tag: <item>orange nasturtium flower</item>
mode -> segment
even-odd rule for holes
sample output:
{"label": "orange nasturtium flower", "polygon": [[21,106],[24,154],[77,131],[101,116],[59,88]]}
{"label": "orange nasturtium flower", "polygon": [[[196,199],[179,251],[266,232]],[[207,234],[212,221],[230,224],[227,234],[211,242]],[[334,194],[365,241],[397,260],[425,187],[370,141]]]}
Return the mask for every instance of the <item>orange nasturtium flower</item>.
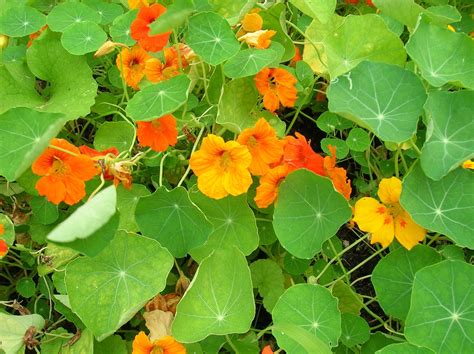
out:
{"label": "orange nasturtium flower", "polygon": [[285,137],[286,144],[284,148],[284,154],[283,161],[289,165],[291,171],[302,168],[306,168],[319,175],[326,176],[326,173],[324,167],[324,158],[313,150],[304,136],[296,132],[295,134],[296,138],[291,136]]}
{"label": "orange nasturtium flower", "polygon": [[36,32],[33,33],[29,35],[29,40],[27,44],[27,48],[28,48],[32,45],[33,41],[39,37],[48,27],[48,25],[44,25],[41,29]]}
{"label": "orange nasturtium flower", "polygon": [[271,44],[271,39],[277,32],[273,30],[258,30],[258,31],[246,33],[246,34],[238,38],[239,41],[245,41],[250,47],[260,49],[264,49],[268,48]]}
{"label": "orange nasturtium flower", "polygon": [[468,161],[463,162],[462,167],[465,169],[474,169],[474,161],[470,160],[466,160]]}
{"label": "orange nasturtium flower", "polygon": [[[2,258],[7,254],[9,247],[8,249],[8,245],[5,240],[1,239],[0,240],[0,258]],[[0,236],[1,236],[5,233],[5,229],[3,224],[0,224]]]}
{"label": "orange nasturtium flower", "polygon": [[157,340],[152,343],[149,339],[147,335],[142,331],[137,335],[135,337],[132,346],[133,349],[132,354],[172,354],[186,354],[186,348],[182,344],[178,342],[171,336],[165,336]]}
{"label": "orange nasturtium flower", "polygon": [[170,78],[179,74],[180,64],[180,59],[182,69],[188,65],[184,54],[189,52],[188,47],[180,45],[179,51],[180,49],[179,55],[177,49],[173,47],[169,48],[164,48],[163,52],[165,60],[164,64],[160,59],[154,58],[147,61],[145,67],[145,73],[148,80],[152,82],[159,82]]}
{"label": "orange nasturtium flower", "polygon": [[263,20],[261,16],[257,13],[255,12],[250,12],[252,13],[247,13],[244,17],[241,23],[242,23],[242,29],[246,32],[255,32],[261,30],[263,25]]}
{"label": "orange nasturtium flower", "polygon": [[269,170],[267,173],[260,178],[260,183],[256,190],[256,195],[254,199],[256,203],[259,208],[266,208],[276,200],[278,196],[278,189],[280,184],[286,177],[290,171],[290,167],[286,164],[282,164]]}
{"label": "orange nasturtium flower", "polygon": [[58,148],[49,147],[44,151],[32,165],[32,170],[34,174],[42,176],[37,182],[35,187],[41,196],[45,196],[51,203],[58,204],[63,201],[69,205],[77,204],[86,194],[85,187],[85,182],[91,179],[98,173],[93,160],[88,156],[81,154],[79,149],[65,140],[56,138],[51,141],[50,145]]}
{"label": "orange nasturtium flower", "polygon": [[297,90],[295,87],[297,80],[293,75],[286,70],[281,68],[265,68],[258,73],[255,77],[255,81],[258,92],[263,96],[263,103],[265,108],[271,112],[275,111],[279,108],[280,104],[286,107],[293,107],[297,99]]}
{"label": "orange nasturtium flower", "polygon": [[274,353],[270,345],[266,345],[262,350],[261,354],[272,354]]}
{"label": "orange nasturtium flower", "polygon": [[193,153],[190,159],[190,166],[194,173],[198,178],[198,187],[201,192],[210,198],[219,199],[223,198],[230,194],[236,196],[246,192],[252,183],[251,175],[248,169],[252,161],[252,157],[247,147],[235,141],[230,141],[226,142],[219,136],[209,134],[203,141],[200,150]]}
{"label": "orange nasturtium flower", "polygon": [[154,35],[149,34],[150,30],[149,25],[166,12],[166,8],[160,4],[156,3],[148,7],[141,7],[136,19],[131,23],[131,37],[137,41],[146,51],[157,52],[164,48],[169,40],[170,32]]}
{"label": "orange nasturtium flower", "polygon": [[[96,167],[99,173],[103,173],[104,179],[109,180],[113,180],[114,176],[110,174],[109,167],[105,161],[104,162],[105,158],[109,156],[114,157],[118,156],[119,152],[117,148],[113,147],[100,151],[98,151],[85,145],[79,147],[81,154],[86,155],[92,158],[97,163]],[[98,163],[101,159],[103,163]]]}
{"label": "orange nasturtium flower", "polygon": [[387,247],[393,240],[395,236],[402,246],[409,250],[423,240],[426,234],[426,230],[414,222],[410,216],[400,205],[399,201],[402,188],[402,183],[397,177],[383,178],[379,185],[378,196],[382,203],[371,197],[364,197],[357,201],[354,208],[354,220],[357,224],[360,230],[371,233],[371,243],[380,243],[383,247]]}
{"label": "orange nasturtium flower", "polygon": [[145,75],[145,64],[151,57],[143,48],[138,45],[136,45],[130,49],[128,48],[123,48],[119,55],[117,56],[116,60],[116,64],[121,74],[128,86],[138,90],[138,85]]}
{"label": "orange nasturtium flower", "polygon": [[247,146],[252,156],[252,161],[250,165],[249,170],[252,174],[257,176],[265,174],[270,169],[270,165],[279,162],[283,153],[283,148],[282,144],[276,135],[276,132],[264,118],[260,118],[253,128],[246,129],[241,132],[237,140],[238,143]]}
{"label": "orange nasturtium flower", "polygon": [[170,146],[174,146],[177,142],[178,131],[176,127],[177,123],[175,117],[170,114],[166,115],[151,121],[141,121],[137,122],[138,129],[137,130],[137,137],[140,145],[149,147],[156,152],[165,151]]}
{"label": "orange nasturtium flower", "polygon": [[332,155],[324,157],[324,168],[327,176],[331,179],[334,186],[336,190],[342,194],[349,201],[352,190],[350,181],[347,177],[347,172],[344,168],[336,167],[336,148],[330,145],[328,147]]}

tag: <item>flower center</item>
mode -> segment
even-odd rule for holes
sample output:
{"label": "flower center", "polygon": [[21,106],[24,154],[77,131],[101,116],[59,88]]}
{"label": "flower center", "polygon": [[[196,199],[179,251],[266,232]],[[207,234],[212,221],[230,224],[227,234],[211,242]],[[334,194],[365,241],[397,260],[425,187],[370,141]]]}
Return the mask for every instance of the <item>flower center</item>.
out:
{"label": "flower center", "polygon": [[153,127],[156,129],[159,129],[161,125],[160,121],[157,119],[156,119],[151,122]]}
{"label": "flower center", "polygon": [[52,165],[51,172],[56,175],[63,175],[67,173],[68,169],[68,168],[59,158],[55,157],[54,159],[55,159]]}
{"label": "flower center", "polygon": [[221,154],[220,162],[220,166],[225,169],[226,169],[230,166],[232,162],[232,158],[229,152],[227,151],[226,151]]}
{"label": "flower center", "polygon": [[250,136],[247,142],[247,146],[250,148],[254,148],[258,143],[257,139],[252,135],[253,136]]}

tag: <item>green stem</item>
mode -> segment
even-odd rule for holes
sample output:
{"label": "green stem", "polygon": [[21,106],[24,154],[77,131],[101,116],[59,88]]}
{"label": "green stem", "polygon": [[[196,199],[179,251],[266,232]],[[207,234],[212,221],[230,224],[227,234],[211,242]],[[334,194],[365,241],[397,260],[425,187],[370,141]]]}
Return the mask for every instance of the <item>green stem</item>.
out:
{"label": "green stem", "polygon": [[169,154],[169,152],[165,154],[164,154],[160,162],[159,179],[159,186],[161,187],[163,184],[163,178],[164,162],[166,158]]}
{"label": "green stem", "polygon": [[230,338],[229,335],[226,334],[225,337],[227,342],[234,352],[234,353],[238,353],[239,352],[237,348],[233,343]]}

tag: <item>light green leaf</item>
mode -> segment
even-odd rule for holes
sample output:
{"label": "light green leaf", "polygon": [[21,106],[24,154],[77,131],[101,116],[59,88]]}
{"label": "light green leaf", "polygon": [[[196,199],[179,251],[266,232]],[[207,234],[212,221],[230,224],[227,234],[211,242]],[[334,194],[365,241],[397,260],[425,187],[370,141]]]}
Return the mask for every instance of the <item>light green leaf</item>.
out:
{"label": "light green leaf", "polygon": [[131,38],[130,34],[131,32],[130,28],[131,24],[137,16],[138,9],[134,9],[116,18],[113,22],[110,28],[110,34],[114,42],[122,43],[131,46],[135,43],[135,40]]}
{"label": "light green leaf", "polygon": [[128,151],[132,144],[134,137],[134,127],[129,124],[128,122],[105,122],[100,125],[95,134],[94,141],[94,147],[98,150],[105,150],[109,148],[115,147],[121,152]]}
{"label": "light green leaf", "polygon": [[428,23],[422,15],[415,30],[406,45],[406,51],[419,68],[423,77],[432,85],[436,87],[440,87],[447,83],[472,89],[474,88],[474,50],[474,44],[471,38],[464,33],[455,33],[446,28],[444,28]]}
{"label": "light green leaf", "polygon": [[405,64],[406,54],[402,41],[393,32],[389,30],[382,18],[374,14],[368,14],[359,16],[350,15],[346,17],[333,16],[327,24],[323,24],[315,19],[306,30],[306,35],[312,43],[306,42],[303,54],[303,58],[313,69],[316,73],[327,74],[333,79],[349,71],[365,60],[380,62],[402,66]]}
{"label": "light green leaf", "polygon": [[212,65],[217,65],[225,61],[235,55],[238,51],[240,46],[236,38],[227,21],[217,14],[212,12],[203,12],[193,16],[189,20],[188,29],[188,33],[186,37],[186,42],[194,51],[198,55],[202,57],[204,61]]}
{"label": "light green leaf", "polygon": [[184,24],[190,15],[194,12],[195,8],[193,0],[176,0],[167,7],[165,14],[164,13],[156,20],[149,25],[150,31],[150,35],[155,35],[173,30]]}
{"label": "light green leaf", "polygon": [[74,55],[83,55],[92,52],[96,52],[107,39],[107,35],[98,24],[87,21],[74,24],[65,29],[61,38],[61,43],[68,52]]}
{"label": "light green leaf", "polygon": [[255,314],[255,306],[250,272],[245,256],[236,248],[223,250],[217,250],[210,256],[202,261],[190,286],[177,306],[176,316],[173,323],[172,330],[173,335],[178,341],[186,343],[199,341],[212,334],[221,335],[233,333],[246,333],[250,327]]}
{"label": "light green leaf", "polygon": [[116,212],[116,194],[115,186],[110,186],[100,192],[90,200],[76,209],[72,215],[71,215],[48,234],[48,240],[61,243],[66,242],[70,242],[79,239],[85,239],[87,238],[107,223]]}
{"label": "light green leaf", "polygon": [[101,17],[98,12],[86,5],[82,3],[74,2],[66,2],[55,6],[52,11],[48,14],[47,21],[49,28],[53,31],[58,32],[62,32],[71,25],[88,21],[96,23],[100,23]]}
{"label": "light green leaf", "polygon": [[10,246],[14,244],[15,239],[15,231],[13,222],[11,221],[9,217],[5,215],[0,213],[0,223],[4,228],[4,232],[2,236],[1,234],[1,238]]}
{"label": "light green leaf", "polygon": [[441,257],[433,248],[419,244],[409,251],[402,247],[399,248],[380,260],[373,271],[371,279],[376,292],[378,302],[387,315],[393,316],[401,320],[405,320],[410,306],[410,300],[415,273],[419,270],[427,266],[437,263],[441,261]]}
{"label": "light green leaf", "polygon": [[39,79],[49,82],[50,85],[47,97],[41,98],[42,102],[41,104],[25,102],[21,104],[35,109],[49,112],[62,113],[69,119],[77,119],[78,117],[85,116],[90,113],[90,107],[94,104],[94,100],[97,92],[97,84],[92,76],[92,72],[85,57],[74,56],[68,53],[62,46],[57,35],[49,32],[39,40],[35,40],[27,52],[27,59],[28,65],[32,73]]}
{"label": "light green leaf", "polygon": [[277,236],[283,247],[298,258],[309,259],[322,249],[323,242],[335,235],[341,225],[348,221],[351,216],[351,210],[345,198],[335,190],[330,180],[324,177],[319,176],[306,169],[300,169],[289,174],[281,184],[279,190],[279,198],[275,208],[273,225]]}
{"label": "light green leaf", "polygon": [[420,159],[423,170],[427,176],[435,180],[439,180],[465,161],[474,157],[474,137],[472,133],[474,126],[474,121],[471,114],[474,110],[474,91],[457,91],[453,92],[439,91],[434,91],[429,94],[425,107],[427,114],[427,127],[426,140],[423,146]]}
{"label": "light green leaf", "polygon": [[474,197],[474,180],[471,172],[461,169],[453,171],[439,181],[434,181],[426,176],[419,165],[417,164],[409,174],[404,178],[400,202],[402,206],[411,216],[416,223],[432,231],[438,232],[447,236],[453,240],[459,246],[474,249],[474,239],[472,236],[474,232],[474,226],[472,222],[472,215],[474,215],[474,205],[472,201]]}
{"label": "light green leaf", "polygon": [[46,23],[46,17],[35,8],[27,6],[21,6],[19,7],[13,7],[3,12],[0,18],[0,33],[4,34],[11,37],[22,37],[40,30]]}
{"label": "light green leaf", "polygon": [[69,264],[66,269],[66,282],[71,308],[91,331],[99,341],[113,333],[125,323],[129,321],[135,314],[148,300],[164,289],[167,276],[173,265],[173,257],[155,241],[138,235],[119,232],[111,243],[96,257],[82,257]]}
{"label": "light green leaf", "polygon": [[421,347],[416,346],[406,342],[405,343],[401,343],[391,344],[386,346],[379,350],[374,353],[378,354],[434,354],[434,352],[429,349]]}
{"label": "light green leaf", "polygon": [[332,291],[332,295],[338,299],[338,307],[341,313],[348,313],[356,315],[359,315],[361,310],[363,307],[363,298],[353,290],[351,286],[347,285],[344,281],[340,280],[333,284]]}
{"label": "light green leaf", "polygon": [[366,321],[362,317],[351,314],[345,313],[342,316],[342,327],[341,342],[345,345],[350,348],[356,345],[364,344],[370,337],[370,328]]}
{"label": "light green leaf", "polygon": [[442,5],[440,6],[433,6],[426,9],[425,12],[426,16],[434,23],[442,26],[446,26],[453,23],[461,21],[462,17],[461,13],[460,13],[456,7],[448,5]]}
{"label": "light green leaf", "polygon": [[279,62],[285,62],[290,60],[294,57],[295,53],[295,47],[292,40],[287,33],[288,31],[285,23],[287,14],[286,13],[286,7],[284,3],[276,3],[268,9],[260,12],[259,13],[263,20],[263,28],[267,30],[273,30],[277,33],[272,37],[272,46],[276,43],[280,44],[284,48],[284,52],[280,59],[280,55],[274,59],[279,59]]}
{"label": "light green leaf", "polygon": [[0,115],[0,175],[5,177],[10,181],[14,181],[25,172],[48,145],[51,139],[55,137],[62,128],[66,120],[62,114],[39,112],[26,108],[14,108]]}
{"label": "light green leaf", "polygon": [[191,82],[187,75],[178,75],[168,80],[155,84],[146,87],[142,90],[136,93],[132,99],[128,103],[126,110],[128,115],[136,121],[149,121],[161,117],[166,114],[174,112],[187,101],[189,87]]}
{"label": "light green leaf", "polygon": [[317,127],[321,130],[327,133],[333,133],[337,130],[343,130],[352,127],[353,123],[346,119],[332,112],[326,111],[321,114],[318,118],[316,122]]}
{"label": "light green leaf", "polygon": [[383,140],[400,143],[409,139],[416,131],[418,120],[426,100],[425,90],[419,78],[413,73],[397,66],[383,63],[364,61],[346,75],[342,75],[331,83],[327,91],[327,95],[329,103],[329,110],[347,118],[370,130]]}
{"label": "light green leaf", "polygon": [[282,324],[274,325],[272,327],[272,332],[277,333],[281,336],[284,336],[300,344],[294,352],[290,351],[285,351],[289,354],[298,354],[303,349],[305,354],[306,353],[331,354],[332,352],[329,348],[329,346],[317,337],[303,328],[297,325],[281,323]]}
{"label": "light green leaf", "polygon": [[344,140],[337,138],[323,138],[320,142],[321,148],[327,155],[331,155],[331,151],[329,149],[329,145],[330,145],[336,148],[336,155],[337,159],[341,159],[345,158],[348,154],[349,152],[349,148]]}
{"label": "light green leaf", "polygon": [[118,4],[104,2],[101,0],[85,0],[84,3],[88,6],[95,10],[101,16],[100,24],[105,25],[112,23],[114,19],[123,14],[123,7]]}
{"label": "light green leaf", "polygon": [[412,292],[410,309],[406,320],[405,335],[408,341],[413,344],[429,348],[439,354],[464,353],[474,353],[474,312],[472,308],[474,301],[474,266],[463,262],[455,261],[446,261],[424,268],[416,273]]}
{"label": "light green leaf", "polygon": [[255,217],[253,212],[247,202],[246,195],[237,196],[237,197],[230,196],[217,200],[206,197],[195,188],[192,188],[189,193],[191,200],[201,209],[213,226],[213,231],[209,236],[205,244],[192,250],[191,254],[196,261],[199,261],[211,254],[214,250],[226,247],[231,248],[235,246],[246,256],[250,255],[258,246],[259,240]]}
{"label": "light green leaf", "polygon": [[94,354],[103,354],[107,353],[122,354],[128,354],[127,343],[120,335],[113,335],[100,342],[94,342]]}
{"label": "light green leaf", "polygon": [[124,188],[121,184],[117,188],[117,208],[120,213],[120,218],[119,229],[123,229],[129,232],[135,232],[139,231],[139,229],[135,219],[135,213],[136,207],[140,198],[146,196],[150,195],[150,191],[143,185],[137,184],[133,184],[131,190]]}
{"label": "light green leaf", "polygon": [[282,270],[279,265],[272,260],[268,259],[259,259],[250,265],[253,287],[258,289],[259,294],[263,299],[263,304],[267,312],[271,313],[276,303],[285,290],[284,284],[285,280]]}
{"label": "light green leaf", "polygon": [[44,257],[49,257],[50,261],[51,262],[39,264],[37,268],[39,276],[43,276],[59,269],[63,268],[64,271],[64,266],[79,255],[78,252],[69,248],[60,246],[53,243],[49,243],[44,253]]}
{"label": "light green leaf", "polygon": [[215,12],[216,12],[222,16],[228,21],[230,25],[236,25],[241,18],[254,6],[257,0],[208,0],[207,2],[211,5]]}
{"label": "light green leaf", "polygon": [[228,82],[224,87],[224,92],[219,102],[218,111],[216,122],[220,124],[235,133],[239,133],[244,129],[254,125],[257,120],[251,114],[257,103],[258,99],[258,95],[253,78],[240,78]]}
{"label": "light green leaf", "polygon": [[275,59],[278,55],[276,51],[270,48],[268,49],[246,49],[240,51],[226,62],[223,67],[225,75],[231,78],[240,78],[254,75],[275,61]]}
{"label": "light green leaf", "polygon": [[0,327],[0,349],[4,351],[7,354],[16,354],[23,348],[24,352],[24,337],[27,330],[31,327],[35,327],[38,332],[44,327],[45,321],[41,316],[36,314],[19,316],[15,316],[4,313],[0,313],[0,323],[2,324]]}
{"label": "light green leaf", "polygon": [[353,151],[357,151],[361,152],[365,151],[369,148],[371,143],[370,138],[368,134],[364,129],[358,128],[354,128],[350,130],[348,135],[345,141],[346,141],[347,146]]}
{"label": "light green leaf", "polygon": [[373,334],[372,333],[370,338],[367,342],[362,345],[361,350],[361,354],[373,354],[378,350],[386,346],[397,342],[387,335],[381,332],[377,332]]}
{"label": "light green leaf", "polygon": [[205,243],[212,231],[212,226],[206,217],[198,207],[192,203],[185,188],[179,187],[169,191],[164,187],[160,187],[151,195],[140,198],[136,207],[135,217],[140,230],[146,236],[156,239],[176,257],[183,257],[192,249]]}
{"label": "light green leaf", "polygon": [[[337,346],[338,340],[341,334],[341,315],[337,307],[337,301],[326,288],[319,285],[303,284],[298,284],[288,288],[278,301],[272,312],[273,321],[275,326],[290,324],[298,326],[319,339],[327,345],[332,347]],[[297,341],[289,336],[277,331],[272,332],[277,340],[279,346],[289,353],[301,353],[301,347]]]}
{"label": "light green leaf", "polygon": [[408,27],[411,31],[415,28],[419,15],[425,10],[422,6],[418,5],[414,0],[373,0],[374,5],[384,14],[389,16],[402,23]]}
{"label": "light green leaf", "polygon": [[2,51],[2,55],[0,59],[0,62],[7,63],[22,62],[25,60],[26,56],[26,45],[9,45],[9,46],[3,49]]}
{"label": "light green leaf", "polygon": [[317,18],[322,23],[327,23],[332,16],[336,8],[336,0],[321,0],[317,1],[309,0],[290,0],[290,3],[297,7],[300,11],[309,16],[313,18]]}

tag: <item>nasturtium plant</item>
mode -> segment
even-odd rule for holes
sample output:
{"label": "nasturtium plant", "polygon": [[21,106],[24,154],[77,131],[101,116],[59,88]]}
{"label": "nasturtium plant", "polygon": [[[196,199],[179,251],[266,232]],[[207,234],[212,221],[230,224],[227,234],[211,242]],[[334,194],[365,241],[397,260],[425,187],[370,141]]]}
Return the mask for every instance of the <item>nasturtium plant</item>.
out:
{"label": "nasturtium plant", "polygon": [[0,0],[0,301],[0,353],[112,353],[296,353],[472,353],[472,288],[474,191],[473,106],[474,35],[473,6],[471,0],[301,0],[279,1],[235,0],[16,0]]}

